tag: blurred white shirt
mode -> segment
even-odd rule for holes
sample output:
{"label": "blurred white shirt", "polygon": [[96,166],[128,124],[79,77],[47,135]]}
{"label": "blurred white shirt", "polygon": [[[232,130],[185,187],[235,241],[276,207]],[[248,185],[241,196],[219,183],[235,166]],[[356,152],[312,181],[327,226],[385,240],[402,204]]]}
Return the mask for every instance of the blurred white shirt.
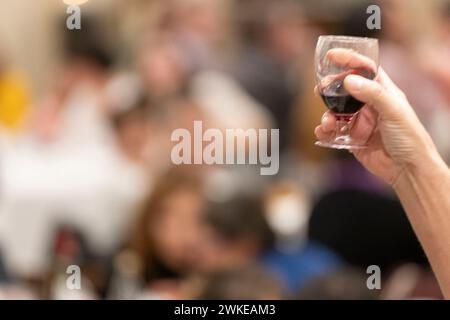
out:
{"label": "blurred white shirt", "polygon": [[31,275],[38,274],[45,270],[49,261],[50,246],[56,227],[61,224],[75,227],[83,233],[94,252],[107,253],[120,243],[133,220],[137,207],[149,188],[149,179],[147,170],[125,159],[114,143],[114,138],[98,112],[93,96],[78,90],[69,101],[65,115],[62,134],[55,144],[44,145],[28,137],[15,141],[2,141],[0,148],[0,242],[8,269],[19,275]]}

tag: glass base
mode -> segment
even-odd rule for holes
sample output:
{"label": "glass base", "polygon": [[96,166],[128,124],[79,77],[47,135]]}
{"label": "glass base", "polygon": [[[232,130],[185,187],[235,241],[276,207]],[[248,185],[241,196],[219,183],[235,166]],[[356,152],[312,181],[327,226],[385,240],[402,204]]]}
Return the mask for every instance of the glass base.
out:
{"label": "glass base", "polygon": [[322,147],[336,149],[348,149],[346,150],[355,149],[364,149],[368,147],[365,145],[361,145],[349,143],[345,143],[337,141],[324,142],[322,141],[317,141],[316,140],[315,145]]}
{"label": "glass base", "polygon": [[316,141],[315,145],[328,148],[339,149],[345,149],[349,150],[354,149],[362,149],[367,148],[366,142],[352,138],[351,133],[351,129],[353,125],[355,119],[358,114],[358,112],[354,114],[335,114],[336,119],[336,123],[335,136],[328,141]]}

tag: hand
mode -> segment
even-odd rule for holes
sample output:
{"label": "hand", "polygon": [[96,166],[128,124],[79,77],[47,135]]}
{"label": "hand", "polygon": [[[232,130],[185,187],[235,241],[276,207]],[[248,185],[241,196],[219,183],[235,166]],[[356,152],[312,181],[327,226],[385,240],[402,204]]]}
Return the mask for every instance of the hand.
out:
{"label": "hand", "polygon": [[[359,140],[367,141],[367,148],[350,150],[355,156],[368,170],[388,183],[392,186],[405,169],[420,165],[423,160],[437,153],[434,144],[401,90],[394,84],[381,67],[375,80],[370,80],[357,75],[348,75],[344,81],[344,87],[355,98],[365,103],[354,122],[352,130],[352,136]],[[368,62],[360,55],[351,50],[343,49],[333,49],[328,52],[329,58],[335,62],[355,68],[361,67]],[[336,117],[329,111],[323,115],[321,124],[314,130],[318,139],[324,141],[330,140],[334,135]]]}

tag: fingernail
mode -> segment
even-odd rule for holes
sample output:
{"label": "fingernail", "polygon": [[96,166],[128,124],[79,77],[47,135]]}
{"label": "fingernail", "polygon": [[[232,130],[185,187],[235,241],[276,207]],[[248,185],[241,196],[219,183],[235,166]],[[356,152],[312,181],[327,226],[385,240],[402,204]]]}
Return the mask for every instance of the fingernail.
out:
{"label": "fingernail", "polygon": [[359,76],[354,75],[350,75],[345,78],[345,83],[348,89],[353,90],[359,90],[362,88],[364,80]]}

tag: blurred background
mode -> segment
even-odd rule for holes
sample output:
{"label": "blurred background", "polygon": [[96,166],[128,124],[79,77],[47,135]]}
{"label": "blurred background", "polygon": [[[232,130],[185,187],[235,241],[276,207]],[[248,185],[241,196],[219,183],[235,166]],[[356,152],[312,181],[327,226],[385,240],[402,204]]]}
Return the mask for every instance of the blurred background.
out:
{"label": "blurred background", "polygon": [[[341,34],[380,38],[381,65],[405,93],[448,163],[450,159],[450,1],[390,0],[379,1],[281,0],[91,0],[81,5],[82,30],[66,29],[67,5],[61,0],[3,0],[0,9],[0,299],[377,299],[442,298],[432,271],[396,197],[390,188],[364,170],[348,153],[314,147],[314,130],[326,108],[314,94],[314,47],[319,34]],[[193,120],[202,120],[208,128],[280,128],[280,172],[274,176],[259,176],[259,166],[245,165],[211,166],[172,166],[170,133],[177,128],[193,128]],[[82,273],[82,290],[69,290],[66,286],[68,265],[79,265]],[[367,8],[371,4],[381,5],[381,30],[367,30]],[[366,268],[378,264],[382,275],[381,290],[368,290]]]}

